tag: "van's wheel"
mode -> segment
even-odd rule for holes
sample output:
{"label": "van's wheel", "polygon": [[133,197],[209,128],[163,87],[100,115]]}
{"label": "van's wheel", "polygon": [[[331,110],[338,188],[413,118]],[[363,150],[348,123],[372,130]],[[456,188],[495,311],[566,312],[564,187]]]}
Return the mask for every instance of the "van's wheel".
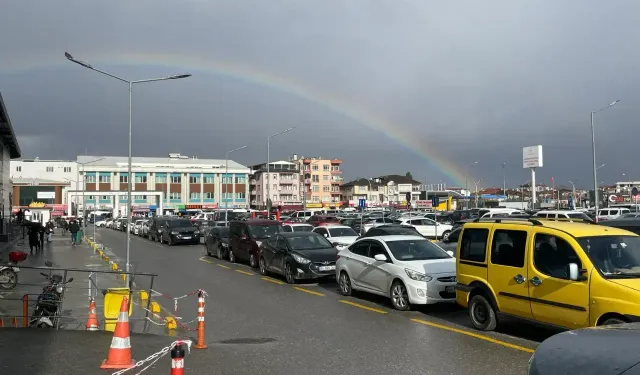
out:
{"label": "van's wheel", "polygon": [[441,235],[442,240],[446,240],[449,236],[451,231],[447,230],[443,232],[442,237]]}
{"label": "van's wheel", "polygon": [[268,275],[268,272],[266,267],[266,263],[264,259],[264,257],[260,256],[259,261],[259,271],[261,275],[266,276]]}
{"label": "van's wheel", "polygon": [[624,319],[616,317],[612,317],[614,318],[608,318],[608,319],[604,321],[602,325],[609,325],[624,324],[628,322],[624,320]]}
{"label": "van's wheel", "polygon": [[288,284],[295,284],[296,282],[295,277],[294,277],[292,268],[290,263],[286,263],[285,266],[285,278]]}
{"label": "van's wheel", "polygon": [[345,296],[350,296],[352,293],[352,287],[350,278],[346,271],[342,271],[340,274],[339,281],[339,286],[341,294]]}
{"label": "van's wheel", "polygon": [[234,254],[232,249],[229,249],[229,262],[233,263],[237,263],[236,262],[235,254]]}
{"label": "van's wheel", "polygon": [[253,254],[250,254],[249,264],[251,268],[258,268],[258,262],[257,262],[255,254],[251,253]]}
{"label": "van's wheel", "polygon": [[223,259],[222,250],[219,246],[216,251],[216,257],[220,260],[222,260]]}
{"label": "van's wheel", "polygon": [[408,292],[405,285],[400,281],[395,281],[391,287],[391,301],[394,308],[400,311],[407,311],[411,309],[411,307],[408,296]]}
{"label": "van's wheel", "polygon": [[497,325],[497,316],[494,308],[484,295],[479,294],[472,297],[469,303],[468,310],[470,319],[472,324],[476,329],[484,331],[493,331]]}

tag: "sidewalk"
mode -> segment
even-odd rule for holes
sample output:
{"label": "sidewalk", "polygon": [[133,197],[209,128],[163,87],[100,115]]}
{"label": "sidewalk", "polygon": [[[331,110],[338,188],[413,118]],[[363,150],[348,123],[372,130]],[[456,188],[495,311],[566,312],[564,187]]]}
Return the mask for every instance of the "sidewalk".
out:
{"label": "sidewalk", "polygon": [[[72,248],[70,234],[63,235],[59,228],[53,236],[51,244],[45,242],[44,249],[40,252],[31,256],[27,241],[19,241],[14,244],[10,251],[23,251],[30,255],[26,261],[19,264],[20,269],[18,285],[13,291],[0,291],[0,317],[4,317],[4,326],[9,326],[13,316],[22,317],[22,299],[25,294],[29,294],[29,314],[33,313],[37,297],[48,282],[40,273],[47,271],[35,269],[28,269],[22,267],[45,267],[45,261],[51,261],[54,268],[77,269],[92,271],[110,271],[109,264],[105,262],[84,242]],[[68,284],[64,297],[60,325],[60,329],[83,329],[87,318],[90,292],[93,291],[96,303],[96,310],[101,327],[103,327],[103,296],[100,290],[115,287],[123,287],[125,283],[115,274],[94,273],[94,286],[90,281],[90,272],[68,271],[66,277],[74,280]],[[131,318],[131,329],[135,332],[143,332],[145,327],[144,312],[135,306]],[[6,263],[6,253],[0,257],[0,263]],[[64,276],[63,271],[52,272]],[[156,326],[155,332],[163,327]],[[18,318],[21,326],[23,320]],[[145,326],[154,326],[152,323]]]}

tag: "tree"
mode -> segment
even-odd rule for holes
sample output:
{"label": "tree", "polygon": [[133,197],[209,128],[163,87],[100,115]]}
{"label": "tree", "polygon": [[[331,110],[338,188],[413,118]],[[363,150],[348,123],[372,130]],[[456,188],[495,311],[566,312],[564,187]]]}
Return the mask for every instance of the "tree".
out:
{"label": "tree", "polygon": [[409,171],[408,173],[407,171],[406,176],[407,177],[411,179],[413,179],[412,175]]}

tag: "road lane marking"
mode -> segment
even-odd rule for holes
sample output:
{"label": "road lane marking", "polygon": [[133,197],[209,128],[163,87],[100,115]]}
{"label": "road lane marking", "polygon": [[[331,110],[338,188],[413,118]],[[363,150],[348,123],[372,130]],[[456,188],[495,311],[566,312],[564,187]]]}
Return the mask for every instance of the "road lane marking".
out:
{"label": "road lane marking", "polygon": [[339,302],[345,304],[362,309],[369,311],[374,312],[381,314],[388,314],[388,312],[380,309],[374,308],[364,305],[353,302],[346,300],[339,300]]}
{"label": "road lane marking", "polygon": [[231,269],[231,268],[225,265],[221,264],[216,264],[217,266],[223,268],[227,269]]}
{"label": "road lane marking", "polygon": [[324,297],[325,295],[321,293],[309,290],[304,288],[298,287],[293,287],[293,289],[303,292],[313,295],[317,296],[321,296]]}
{"label": "road lane marking", "polygon": [[410,321],[421,324],[457,333],[465,335],[489,342],[513,349],[529,353],[533,353],[535,350],[503,341],[491,338],[490,337],[474,333],[468,331],[447,326],[423,320],[414,318]]}
{"label": "road lane marking", "polygon": [[205,258],[206,257],[203,257],[199,258],[199,260],[207,263],[214,264],[214,262]]}
{"label": "road lane marking", "polygon": [[262,280],[266,281],[280,285],[286,284],[285,283],[279,280],[268,277],[261,277]]}
{"label": "road lane marking", "polygon": [[237,268],[235,271],[242,274],[248,275],[251,276],[256,274],[254,273],[241,270],[237,270]]}

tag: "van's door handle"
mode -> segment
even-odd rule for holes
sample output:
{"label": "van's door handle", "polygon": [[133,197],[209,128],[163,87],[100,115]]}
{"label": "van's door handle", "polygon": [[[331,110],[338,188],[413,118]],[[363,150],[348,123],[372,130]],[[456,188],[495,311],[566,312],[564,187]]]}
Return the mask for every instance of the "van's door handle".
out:
{"label": "van's door handle", "polygon": [[543,281],[536,276],[532,278],[531,277],[530,282],[535,286],[539,286],[542,282]]}
{"label": "van's door handle", "polygon": [[514,279],[518,284],[522,284],[525,280],[525,278],[520,274],[519,274],[515,276]]}

